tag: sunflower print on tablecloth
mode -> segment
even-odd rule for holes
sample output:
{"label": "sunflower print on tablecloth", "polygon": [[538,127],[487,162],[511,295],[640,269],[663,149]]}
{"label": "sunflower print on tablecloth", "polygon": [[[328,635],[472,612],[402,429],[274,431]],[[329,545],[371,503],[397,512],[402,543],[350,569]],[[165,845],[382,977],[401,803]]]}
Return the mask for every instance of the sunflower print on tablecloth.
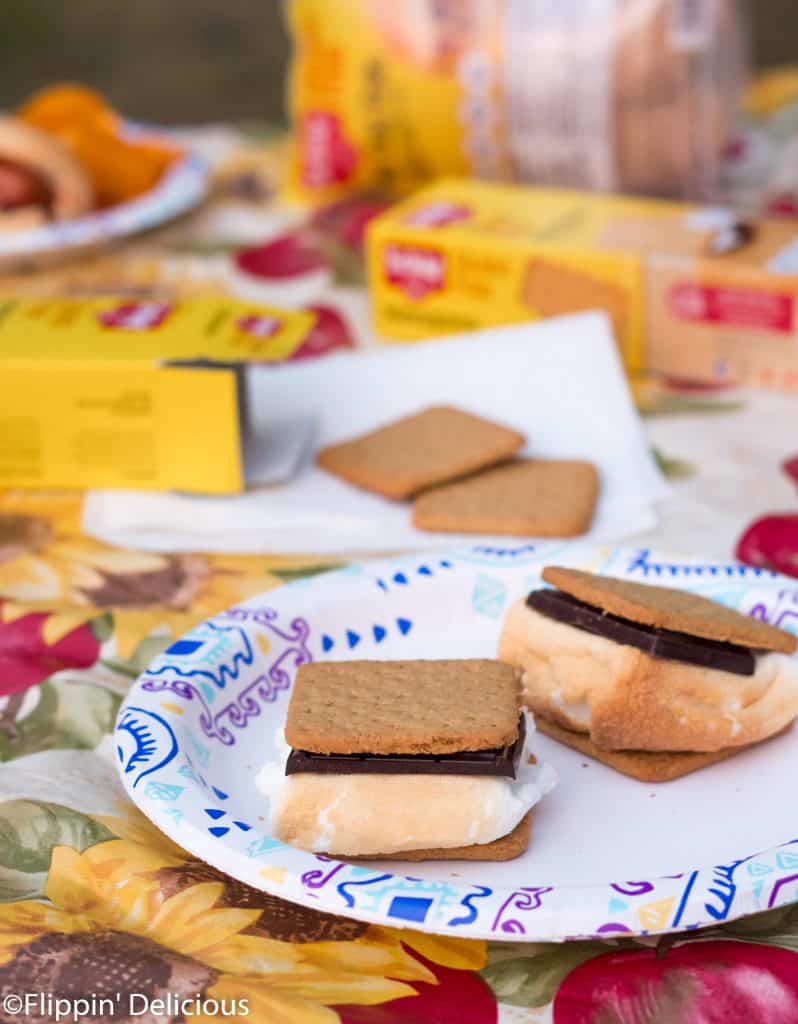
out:
{"label": "sunflower print on tablecloth", "polygon": [[36,609],[52,613],[47,628],[47,640],[54,642],[78,625],[96,618],[99,610],[112,612],[115,642],[120,658],[128,659],[142,639],[157,629],[172,638],[221,610],[278,585],[286,578],[332,566],[318,564],[318,559],[287,556],[195,554],[161,554],[116,548],[81,534],[82,499],[79,495],[23,492],[0,493],[0,596],[3,600],[1,616],[4,622]]}
{"label": "sunflower print on tablecloth", "polygon": [[[299,1024],[334,1024],[360,1020],[357,1009],[384,1005],[384,1024],[405,1019],[404,1011],[387,1012],[391,1004],[418,1001],[420,1014],[431,991],[444,987],[452,1015],[458,1012],[461,994],[487,1010],[469,1019],[482,1024],[495,1019],[495,999],[475,972],[486,964],[486,944],[471,940],[442,939],[359,923],[295,906],[239,883],[185,854],[147,825],[131,807],[124,817],[104,819],[107,824],[151,842],[107,838],[81,853],[67,846],[54,847],[43,898],[0,905],[0,1006],[3,994],[36,989],[72,998],[90,993],[98,1000],[134,991],[154,1000],[171,994],[186,999],[213,1000],[228,1007],[246,1000],[247,1020],[259,1024],[295,1021]],[[217,1018],[197,1013],[191,1019],[200,1023]]]}

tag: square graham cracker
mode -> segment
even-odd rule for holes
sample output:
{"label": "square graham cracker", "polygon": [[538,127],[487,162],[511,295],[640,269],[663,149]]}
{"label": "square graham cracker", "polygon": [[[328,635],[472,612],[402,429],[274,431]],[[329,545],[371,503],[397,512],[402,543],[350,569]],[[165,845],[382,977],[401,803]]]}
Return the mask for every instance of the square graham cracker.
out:
{"label": "square graham cracker", "polygon": [[457,408],[438,406],[410,415],[355,439],[323,448],[317,453],[317,465],[356,486],[395,499],[405,499],[431,486],[451,480],[494,464],[515,454],[526,441],[522,434]]}
{"label": "square graham cracker", "polygon": [[525,852],[529,844],[532,825],[532,811],[529,811],[512,831],[490,843],[448,848],[412,850],[397,854],[342,858],[348,861],[364,861],[391,860],[405,862],[464,860],[471,861],[507,861],[515,859]]}
{"label": "square graham cracker", "polygon": [[460,481],[433,489],[418,497],[413,505],[413,525],[419,529],[433,531],[518,536],[561,537],[575,536],[586,532],[592,520],[599,488],[598,474],[592,463],[578,460],[520,459],[482,472]]}
{"label": "square graham cracker", "polygon": [[309,663],[299,667],[289,704],[285,732],[286,740],[293,748],[324,754],[383,754],[446,753],[497,748],[512,743],[517,738],[520,708],[520,685],[511,666],[493,659],[428,661],[365,661]]}
{"label": "square graham cracker", "polygon": [[617,771],[645,783],[660,783],[672,781],[700,769],[722,761],[750,747],[751,745],[725,749],[714,753],[691,752],[606,751],[597,747],[587,734],[577,733],[537,716],[535,720],[538,731],[592,758]]}
{"label": "square graham cracker", "polygon": [[615,337],[620,344],[625,338],[632,305],[630,295],[627,290],[566,265],[537,259],[530,262],[525,274],[521,290],[521,300],[544,318],[599,309],[603,310],[610,316]]}
{"label": "square graham cracker", "polygon": [[778,651],[789,654],[796,650],[796,636],[755,618],[748,616],[701,595],[676,589],[608,576],[601,576],[575,569],[556,566],[545,566],[542,575],[543,580],[572,596],[604,611],[646,626],[662,628],[706,639],[758,649]]}

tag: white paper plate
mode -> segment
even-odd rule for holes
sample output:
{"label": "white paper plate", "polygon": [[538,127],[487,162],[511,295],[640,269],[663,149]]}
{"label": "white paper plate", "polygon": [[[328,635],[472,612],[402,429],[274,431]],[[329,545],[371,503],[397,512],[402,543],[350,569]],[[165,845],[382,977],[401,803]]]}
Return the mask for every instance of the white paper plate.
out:
{"label": "white paper plate", "polygon": [[[167,170],[154,188],[133,200],[87,215],[22,231],[0,234],[0,269],[7,270],[23,265],[28,266],[69,257],[85,251],[100,247],[161,225],[191,210],[205,198],[209,189],[210,175],[205,161],[196,153],[188,152]],[[137,130],[131,129],[131,135],[135,136]]]}
{"label": "white paper plate", "polygon": [[557,768],[561,783],[535,810],[532,840],[526,855],[509,863],[347,864],[292,848],[274,840],[264,828],[265,805],[252,780],[259,766],[273,755],[273,735],[283,722],[296,666],[315,659],[476,657],[494,655],[503,612],[512,600],[539,584],[541,567],[552,562],[694,590],[748,613],[789,628],[798,624],[798,587],[787,579],[759,570],[692,559],[673,560],[645,550],[599,548],[573,542],[470,549],[367,564],[292,583],[214,617],[175,643],[138,679],[121,710],[115,733],[119,770],[128,792],[144,813],[183,848],[248,884],[305,905],[377,923],[411,927],[442,934],[498,939],[563,940],[572,937],[688,930],[798,900],[798,846],[794,780],[798,775],[798,735],[792,732],[675,782],[658,786],[638,783],[542,736],[535,738],[534,751]]}

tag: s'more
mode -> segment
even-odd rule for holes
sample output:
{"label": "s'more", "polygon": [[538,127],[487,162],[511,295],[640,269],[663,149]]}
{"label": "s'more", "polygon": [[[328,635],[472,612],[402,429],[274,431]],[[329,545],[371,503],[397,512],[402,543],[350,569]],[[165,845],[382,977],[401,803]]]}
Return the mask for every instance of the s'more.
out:
{"label": "s'more", "polygon": [[784,731],[798,715],[798,661],[790,656],[796,649],[796,636],[695,593],[549,565],[543,572],[544,586],[511,606],[503,625],[497,654],[519,673],[524,704],[534,713],[540,731],[626,774],[646,782],[665,782],[714,763]]}
{"label": "s'more", "polygon": [[428,661],[361,661],[305,664],[299,668],[289,704],[281,756],[260,770],[255,783],[269,800],[270,832],[275,838],[309,851],[354,858],[509,860],[525,852],[530,838],[532,809],[557,781],[552,768],[531,759],[529,743],[534,727],[530,716],[522,714],[517,676],[508,665],[487,659]]}

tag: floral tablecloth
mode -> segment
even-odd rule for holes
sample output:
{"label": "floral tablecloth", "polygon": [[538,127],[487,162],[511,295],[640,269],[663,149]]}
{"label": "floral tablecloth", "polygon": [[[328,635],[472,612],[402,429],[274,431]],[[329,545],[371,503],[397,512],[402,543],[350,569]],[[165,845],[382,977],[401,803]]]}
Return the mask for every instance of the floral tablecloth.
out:
{"label": "floral tablecloth", "polygon": [[[798,1022],[798,905],[686,936],[553,944],[446,939],[360,923],[304,909],[249,888],[191,857],[160,834],[125,798],[108,751],[117,708],[132,680],[158,651],[196,622],[249,596],[330,567],[317,558],[150,554],[112,548],[82,535],[80,494],[5,492],[0,504],[0,1022],[66,1020],[205,1021],[225,1017],[256,1022],[324,1024],[491,1024],[496,1021],[566,1024],[745,1024]],[[795,506],[793,489],[777,470],[795,400],[744,395],[733,403],[697,403],[646,390],[641,399],[655,445],[674,485],[657,536],[640,539],[687,550],[695,522],[709,554],[726,556],[747,517],[778,502]],[[219,130],[201,140],[220,162],[216,201],[190,221],[139,242],[123,252],[45,274],[0,279],[0,292],[186,294],[225,287],[225,261],[231,244],[279,232],[296,217],[269,204],[278,162],[271,147],[231,145],[231,133]],[[341,345],[369,344],[356,252],[335,251],[339,283],[315,303],[333,312],[308,354],[320,355]],[[718,480],[740,479],[740,474],[764,484],[719,490]]]}

